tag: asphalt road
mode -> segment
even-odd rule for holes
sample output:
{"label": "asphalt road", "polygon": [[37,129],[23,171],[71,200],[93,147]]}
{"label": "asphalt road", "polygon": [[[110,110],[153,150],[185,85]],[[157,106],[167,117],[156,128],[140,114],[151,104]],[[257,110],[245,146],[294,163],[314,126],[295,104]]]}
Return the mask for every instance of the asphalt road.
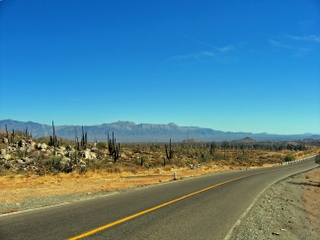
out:
{"label": "asphalt road", "polygon": [[235,223],[244,213],[260,193],[273,183],[279,180],[296,173],[308,170],[317,166],[314,162],[314,157],[302,162],[284,166],[230,172],[206,175],[206,176],[160,184],[154,186],[119,192],[115,194],[90,200],[19,213],[0,216],[0,239],[78,239],[79,235],[86,233],[85,239],[195,239],[224,239]]}

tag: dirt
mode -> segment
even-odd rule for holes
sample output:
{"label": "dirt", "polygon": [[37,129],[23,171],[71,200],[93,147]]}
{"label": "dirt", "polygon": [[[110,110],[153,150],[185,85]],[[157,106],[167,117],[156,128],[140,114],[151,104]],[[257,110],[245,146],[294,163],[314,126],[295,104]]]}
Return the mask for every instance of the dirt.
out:
{"label": "dirt", "polygon": [[0,214],[4,214],[14,212],[66,202],[77,201],[108,194],[117,191],[129,188],[134,188],[173,180],[175,171],[178,179],[187,178],[213,172],[230,170],[230,168],[212,165],[207,166],[195,169],[167,169],[169,170],[160,169],[141,171],[134,174],[130,172],[126,172],[121,169],[116,173],[111,173],[104,170],[94,170],[81,174],[74,172],[68,174],[62,173],[55,175],[47,175],[43,176],[33,175],[10,175],[0,177],[0,187],[1,191],[0,198]]}
{"label": "dirt", "polygon": [[234,228],[225,239],[272,239],[291,240],[308,239],[313,240],[320,239],[320,167],[316,169],[289,177],[276,183],[266,190],[257,200],[252,207],[238,222]]}
{"label": "dirt", "polygon": [[[124,189],[144,186],[173,180],[175,171],[178,179],[188,178],[205,174],[209,172],[226,171],[231,169],[229,168],[210,165],[196,169],[179,169],[145,171],[134,174],[125,172],[111,173],[96,170],[82,174],[74,173],[42,176],[30,175],[12,175],[0,177],[0,187],[1,191],[0,200],[0,214],[6,214],[19,211],[41,207],[68,202],[78,201],[107,194]],[[240,219],[233,229],[225,239],[289,239],[320,239],[320,167],[316,169],[289,177],[273,185],[264,192],[261,195],[252,206],[250,210]]]}

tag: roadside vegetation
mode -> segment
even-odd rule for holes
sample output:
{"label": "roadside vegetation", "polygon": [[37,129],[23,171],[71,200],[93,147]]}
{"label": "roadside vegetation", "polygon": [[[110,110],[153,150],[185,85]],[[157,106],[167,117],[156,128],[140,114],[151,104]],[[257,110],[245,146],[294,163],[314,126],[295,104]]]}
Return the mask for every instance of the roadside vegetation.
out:
{"label": "roadside vegetation", "polygon": [[200,168],[209,170],[213,168],[218,168],[224,170],[238,170],[271,165],[275,165],[300,159],[320,152],[320,140],[310,139],[295,141],[258,141],[248,138],[229,142],[225,141],[219,142],[203,142],[192,139],[185,140],[181,142],[172,142],[170,138],[166,143],[159,142],[153,143],[117,143],[114,133],[110,134],[106,142],[87,142],[87,133],[83,129],[79,139],[75,133],[75,140],[61,139],[55,135],[53,123],[53,136],[34,139],[27,131],[0,131],[0,177],[12,174],[31,174],[40,175],[77,172],[83,174],[89,171],[104,171],[108,173],[122,173],[127,172],[134,175],[142,172],[155,173],[162,171],[176,171],[183,168],[196,170]]}
{"label": "roadside vegetation", "polygon": [[192,139],[179,142],[174,141],[150,143],[117,143],[115,133],[109,134],[106,142],[88,142],[86,134],[83,130],[78,139],[77,133],[74,140],[62,139],[56,135],[35,139],[27,131],[0,131],[0,184],[1,188],[0,205],[5,206],[0,214],[19,210],[17,203],[22,203],[31,199],[38,199],[39,206],[45,203],[40,199],[56,196],[89,196],[93,194],[101,194],[122,189],[138,187],[164,182],[198,176],[209,173],[233,170],[242,170],[264,166],[272,166],[282,164],[282,162],[296,160],[320,153],[320,140],[308,139],[293,142],[275,141],[258,142],[248,138],[230,142],[202,142]]}

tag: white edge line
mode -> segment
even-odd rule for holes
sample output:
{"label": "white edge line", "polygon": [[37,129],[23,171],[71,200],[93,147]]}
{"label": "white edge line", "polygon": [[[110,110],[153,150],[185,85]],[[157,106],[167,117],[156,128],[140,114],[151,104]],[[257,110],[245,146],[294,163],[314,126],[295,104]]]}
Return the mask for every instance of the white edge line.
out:
{"label": "white edge line", "polygon": [[237,221],[233,226],[225,237],[224,240],[229,240],[232,234],[235,227],[239,225],[249,212],[253,207],[255,204],[262,196],[267,189],[273,185],[278,183],[279,182],[283,181],[288,178],[296,175],[299,174],[309,171],[315,168],[317,167],[315,167],[304,171],[293,174],[278,180],[273,182],[270,184],[258,194],[251,204],[246,210],[240,217]]}

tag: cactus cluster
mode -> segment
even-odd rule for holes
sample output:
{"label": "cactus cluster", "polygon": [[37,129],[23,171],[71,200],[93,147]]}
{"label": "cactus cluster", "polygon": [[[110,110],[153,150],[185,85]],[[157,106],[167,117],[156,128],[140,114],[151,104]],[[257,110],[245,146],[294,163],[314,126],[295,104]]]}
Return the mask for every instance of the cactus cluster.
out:
{"label": "cactus cluster", "polygon": [[84,129],[82,125],[82,135],[80,145],[82,150],[85,150],[87,147],[87,132],[84,133]]}
{"label": "cactus cluster", "polygon": [[15,133],[14,128],[11,135],[9,138],[9,133],[7,129],[7,125],[5,125],[6,133],[6,137],[8,140],[8,144],[13,143],[14,143]]}
{"label": "cactus cluster", "polygon": [[114,132],[112,132],[112,136],[111,140],[108,132],[108,145],[109,155],[113,157],[115,164],[118,159],[119,159],[121,155],[120,150],[120,143],[116,143],[116,139],[114,135]]}
{"label": "cactus cluster", "polygon": [[50,135],[50,140],[48,145],[51,146],[55,147],[54,148],[54,156],[56,156],[56,148],[59,147],[60,144],[58,140],[57,139],[57,135],[56,137],[55,130],[54,121],[52,121],[52,133],[53,133],[51,137]]}
{"label": "cactus cluster", "polygon": [[75,149],[79,151],[80,150],[85,150],[87,147],[88,142],[87,139],[87,132],[84,132],[84,128],[82,125],[82,134],[81,139],[79,144],[79,142],[77,134],[77,129],[75,129]]}

